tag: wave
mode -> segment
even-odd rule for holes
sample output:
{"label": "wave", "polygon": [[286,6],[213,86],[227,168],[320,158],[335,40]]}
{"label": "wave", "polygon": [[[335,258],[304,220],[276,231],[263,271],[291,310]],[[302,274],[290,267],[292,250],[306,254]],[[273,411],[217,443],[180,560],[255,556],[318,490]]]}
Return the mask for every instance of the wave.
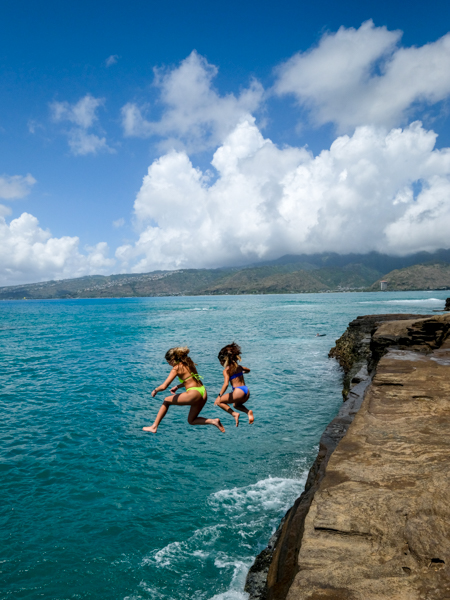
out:
{"label": "wave", "polygon": [[217,522],[213,525],[199,528],[186,541],[175,541],[160,549],[154,551],[142,560],[141,567],[152,580],[156,575],[165,579],[173,579],[185,573],[189,573],[191,582],[213,577],[215,581],[227,581],[227,589],[212,596],[192,589],[183,597],[187,600],[247,600],[248,596],[243,590],[247,573],[257,553],[262,549],[261,540],[267,540],[278,524],[280,519],[303,490],[307,475],[306,470],[299,479],[279,478],[268,478],[247,486],[221,490],[211,494],[206,502],[217,516]]}
{"label": "wave", "polygon": [[406,300],[398,299],[384,300],[362,301],[357,304],[361,304],[386,303],[393,304],[417,304],[422,305],[426,304],[439,305],[445,304],[445,300],[434,298],[428,298],[426,299],[412,299]]}
{"label": "wave", "polygon": [[193,557],[198,560],[204,560],[210,556],[210,551],[220,534],[220,525],[213,525],[215,526],[206,527],[195,531],[192,537],[183,542],[176,541],[169,544],[160,550],[155,551],[147,557],[143,558],[142,565],[145,566],[152,564],[159,568],[169,568],[176,571],[178,564]]}
{"label": "wave", "polygon": [[249,594],[244,592],[229,590],[229,591],[219,594],[213,596],[210,600],[248,600],[249,596]]}
{"label": "wave", "polygon": [[211,496],[208,502],[213,509],[231,511],[247,511],[254,512],[262,509],[266,511],[285,511],[292,505],[292,496],[298,497],[304,487],[305,479],[267,478],[247,487],[222,490],[215,493]]}

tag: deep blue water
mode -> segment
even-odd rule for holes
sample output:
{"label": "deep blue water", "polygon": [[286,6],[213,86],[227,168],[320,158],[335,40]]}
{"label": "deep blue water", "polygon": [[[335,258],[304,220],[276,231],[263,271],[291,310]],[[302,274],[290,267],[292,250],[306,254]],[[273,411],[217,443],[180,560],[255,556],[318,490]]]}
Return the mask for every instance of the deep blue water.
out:
{"label": "deep blue water", "polygon": [[[336,362],[327,358],[328,350],[357,315],[388,312],[426,313],[443,306],[448,292],[413,292],[221,297],[192,297],[104,300],[0,302],[1,373],[0,472],[0,587],[2,599],[214,600],[244,600],[243,586],[247,569],[303,486],[323,429],[336,414],[341,403],[341,374]],[[188,408],[172,407],[155,436],[142,431],[142,427],[152,423],[164,393],[152,399],[149,392],[166,378],[169,368],[163,359],[167,349],[176,345],[188,345],[210,395],[202,416],[220,416],[227,430],[223,435],[214,427],[192,427],[186,423]],[[249,427],[244,414],[237,430],[232,418],[212,404],[222,383],[221,367],[216,357],[221,346],[234,340],[243,347],[243,364],[253,370],[245,379],[252,392],[248,406],[255,411],[255,424]]]}

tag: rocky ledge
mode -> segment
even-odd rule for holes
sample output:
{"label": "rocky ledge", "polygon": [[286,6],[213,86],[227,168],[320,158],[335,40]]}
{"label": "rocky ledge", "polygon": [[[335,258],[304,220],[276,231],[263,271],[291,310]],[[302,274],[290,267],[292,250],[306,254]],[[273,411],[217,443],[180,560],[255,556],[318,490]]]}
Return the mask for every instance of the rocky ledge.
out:
{"label": "rocky ledge", "polygon": [[344,402],[340,412],[327,428],[322,437],[318,456],[310,471],[304,492],[286,515],[267,547],[257,558],[247,577],[246,589],[251,600],[450,600],[450,339],[450,314],[440,316],[394,315],[376,315],[360,317],[351,323],[330,354],[338,359],[344,369]]}

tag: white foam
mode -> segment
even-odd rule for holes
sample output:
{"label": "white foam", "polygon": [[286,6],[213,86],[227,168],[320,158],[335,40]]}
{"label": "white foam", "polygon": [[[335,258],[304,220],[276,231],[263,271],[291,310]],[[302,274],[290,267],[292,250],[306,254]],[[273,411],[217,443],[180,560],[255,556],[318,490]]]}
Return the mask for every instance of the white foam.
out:
{"label": "white foam", "polygon": [[221,525],[215,525],[201,529],[195,531],[191,538],[183,542],[176,541],[171,543],[159,550],[153,552],[142,560],[142,566],[151,564],[160,568],[176,568],[177,564],[185,559],[193,556],[199,560],[204,560],[208,558],[210,554],[207,548],[213,548],[216,541],[220,534]]}
{"label": "white foam", "polygon": [[410,299],[404,300],[400,299],[380,300],[375,299],[371,301],[362,301],[358,303],[360,304],[386,303],[393,304],[421,304],[442,305],[445,301],[441,299],[433,298],[427,298],[425,299]]}
{"label": "white foam", "polygon": [[214,563],[217,568],[224,569],[231,567],[233,568],[233,573],[231,582],[229,588],[226,592],[213,596],[212,600],[245,600],[248,598],[248,594],[242,591],[244,587],[247,573],[254,559],[246,560],[232,559],[223,553],[218,553]]}
{"label": "white foam", "polygon": [[[218,572],[218,578],[227,582],[228,590],[215,595],[208,600],[247,600],[249,595],[243,592],[247,573],[258,550],[260,532],[269,528],[275,529],[281,517],[303,491],[306,478],[306,469],[300,479],[280,478],[268,478],[244,487],[220,490],[209,497],[208,502],[212,509],[217,515],[215,525],[196,530],[191,537],[184,541],[175,541],[159,550],[155,550],[142,560],[141,566],[166,571],[166,577],[178,577],[183,573],[194,573],[200,577],[204,568],[210,569],[212,560]],[[190,600],[206,600],[207,596],[202,593],[195,596],[189,596]],[[230,554],[230,539],[234,540]]]}
{"label": "white foam", "polygon": [[225,510],[231,512],[255,512],[260,510],[281,512],[287,510],[303,490],[306,479],[306,474],[300,479],[268,478],[246,487],[221,490],[213,494],[209,499],[209,504],[216,510]]}
{"label": "white foam", "polygon": [[387,300],[386,303],[410,304],[444,304],[444,300],[439,299],[435,298],[426,298],[428,299],[424,299],[396,300]]}
{"label": "white foam", "polygon": [[229,590],[225,592],[220,594],[215,595],[209,600],[248,600],[249,598],[249,593],[233,590]]}
{"label": "white foam", "polygon": [[[163,594],[159,591],[153,586],[148,585],[147,583],[142,581],[139,585],[146,593],[146,595],[149,594],[152,599],[153,600],[170,600],[167,596]],[[139,598],[141,598],[140,595]]]}

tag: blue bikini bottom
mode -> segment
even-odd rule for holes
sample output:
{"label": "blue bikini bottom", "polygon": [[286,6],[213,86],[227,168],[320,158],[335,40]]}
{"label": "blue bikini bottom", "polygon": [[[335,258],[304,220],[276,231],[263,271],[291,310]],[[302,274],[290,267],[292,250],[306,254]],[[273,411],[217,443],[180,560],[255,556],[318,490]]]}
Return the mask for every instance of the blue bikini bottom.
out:
{"label": "blue bikini bottom", "polygon": [[250,394],[249,393],[249,390],[247,386],[237,386],[232,388],[234,389],[232,390],[239,389],[243,390],[246,395]]}

